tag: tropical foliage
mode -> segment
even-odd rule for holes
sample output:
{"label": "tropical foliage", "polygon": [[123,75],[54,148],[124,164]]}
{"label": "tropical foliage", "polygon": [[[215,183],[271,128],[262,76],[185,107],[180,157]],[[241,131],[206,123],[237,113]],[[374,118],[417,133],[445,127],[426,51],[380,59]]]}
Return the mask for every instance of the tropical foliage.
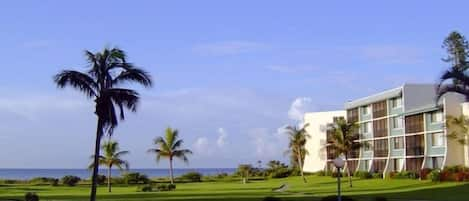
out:
{"label": "tropical foliage", "polygon": [[183,143],[183,139],[179,139],[179,135],[178,130],[173,129],[168,127],[165,132],[164,137],[158,137],[154,140],[154,144],[157,148],[149,149],[148,152],[156,155],[156,161],[159,162],[161,158],[167,158],[169,161],[170,171],[170,178],[171,184],[174,184],[173,161],[175,158],[180,159],[187,163],[189,162],[187,156],[193,152],[188,149],[181,149]]}
{"label": "tropical foliage", "polygon": [[[115,141],[110,140],[105,142],[104,142],[101,148],[103,151],[103,155],[99,155],[99,164],[100,166],[104,166],[108,168],[107,175],[107,180],[108,192],[111,192],[111,176],[112,178],[111,171],[114,166],[115,167],[122,171],[130,169],[129,168],[129,163],[125,160],[122,159],[122,156],[126,155],[130,152],[126,151],[120,151],[119,144]],[[89,165],[89,169],[92,169],[94,164],[93,163]],[[94,156],[91,157],[94,158]]]}
{"label": "tropical foliage", "polygon": [[105,48],[103,51],[94,53],[85,50],[85,55],[88,62],[87,70],[83,72],[72,70],[65,70],[55,75],[54,80],[58,87],[63,88],[68,86],[77,89],[90,99],[94,99],[95,105],[95,113],[97,116],[97,125],[94,155],[92,181],[90,199],[92,201],[96,201],[96,193],[101,139],[104,134],[112,135],[113,131],[118,125],[118,119],[125,119],[124,110],[127,109],[135,113],[137,108],[137,104],[139,100],[139,95],[136,90],[122,88],[121,85],[128,82],[135,82],[147,87],[152,85],[151,77],[148,73],[128,62],[126,54],[123,50],[116,48]]}
{"label": "tropical foliage", "polygon": [[309,125],[310,124],[306,124],[301,127],[299,126],[287,126],[285,129],[287,134],[289,138],[289,150],[286,152],[291,154],[291,158],[297,163],[297,168],[299,168],[302,177],[304,182],[307,182],[305,176],[304,177],[303,167],[304,159],[308,152],[305,147],[306,142],[308,138],[310,138],[309,134],[307,133],[306,129]]}
{"label": "tropical foliage", "polygon": [[[358,129],[358,125],[354,122],[349,122],[342,118],[333,123],[329,125],[329,129],[332,134],[331,139],[332,142],[330,146],[334,151],[338,157],[344,156],[348,167],[350,167],[348,156],[354,151],[359,149],[362,145],[362,143],[355,141],[359,139]],[[347,168],[347,173],[349,180],[349,186],[352,187],[352,177],[351,168]]]}

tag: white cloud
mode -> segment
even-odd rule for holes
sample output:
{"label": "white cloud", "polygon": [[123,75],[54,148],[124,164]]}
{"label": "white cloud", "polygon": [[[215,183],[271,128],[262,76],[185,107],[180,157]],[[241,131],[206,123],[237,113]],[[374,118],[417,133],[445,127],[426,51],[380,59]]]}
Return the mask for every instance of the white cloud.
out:
{"label": "white cloud", "polygon": [[265,48],[266,46],[260,43],[247,41],[227,41],[223,42],[219,42],[206,44],[202,44],[196,45],[193,49],[195,52],[204,55],[213,55],[217,56],[224,55],[234,55],[251,52],[259,50]]}
{"label": "white cloud", "polygon": [[219,148],[223,148],[226,144],[227,143],[227,139],[228,135],[225,129],[223,128],[219,128],[218,131],[219,135],[217,141],[216,140],[217,145]]}
{"label": "white cloud", "polygon": [[193,149],[195,154],[208,155],[212,154],[209,148],[209,140],[205,137],[200,137],[198,138],[197,138],[193,145]]}
{"label": "white cloud", "polygon": [[314,111],[315,107],[314,109],[313,103],[311,98],[307,97],[297,97],[292,103],[288,112],[288,117],[293,120],[297,121],[302,122],[303,120],[304,113]]}
{"label": "white cloud", "polygon": [[249,130],[249,134],[252,140],[252,144],[254,147],[254,154],[262,160],[281,159],[285,150],[286,150],[287,140],[284,135],[280,132],[279,128],[276,133],[267,128],[254,128]]}

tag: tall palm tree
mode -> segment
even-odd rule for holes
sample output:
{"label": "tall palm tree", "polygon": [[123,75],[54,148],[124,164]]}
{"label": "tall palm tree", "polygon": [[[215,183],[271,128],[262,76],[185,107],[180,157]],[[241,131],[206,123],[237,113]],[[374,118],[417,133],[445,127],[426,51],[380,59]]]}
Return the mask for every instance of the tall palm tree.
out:
{"label": "tall palm tree", "polygon": [[303,164],[304,158],[308,153],[305,147],[306,142],[308,138],[310,138],[309,134],[307,133],[306,129],[309,125],[310,124],[306,124],[301,127],[297,126],[288,126],[285,128],[289,138],[289,150],[287,150],[287,153],[291,153],[293,159],[296,159],[296,162],[300,171],[303,180],[306,184],[307,181],[304,175],[303,168]]}
{"label": "tall palm tree", "polygon": [[334,150],[336,154],[345,156],[345,161],[347,165],[347,173],[349,180],[349,186],[352,187],[351,170],[349,161],[348,156],[354,151],[359,149],[363,144],[355,140],[359,139],[358,129],[358,125],[354,122],[349,122],[342,118],[333,123],[328,126],[332,134],[331,139],[332,143],[329,146]]}
{"label": "tall palm tree", "polygon": [[188,163],[187,155],[192,154],[192,151],[188,149],[181,149],[184,140],[177,138],[179,137],[178,130],[168,127],[165,132],[165,137],[157,137],[154,141],[154,145],[158,148],[149,149],[148,152],[156,154],[156,161],[159,162],[161,158],[168,158],[169,162],[169,168],[170,178],[171,184],[174,184],[173,165],[173,159],[176,158],[183,160],[186,163]]}
{"label": "tall palm tree", "polygon": [[465,96],[466,100],[469,100],[469,74],[468,76],[469,63],[466,61],[469,54],[469,47],[465,37],[457,32],[451,32],[448,37],[444,41],[443,46],[446,50],[448,54],[447,58],[444,58],[443,61],[447,62],[451,67],[440,76],[440,80],[436,89],[437,93],[437,101],[445,94],[451,92],[457,93]]}
{"label": "tall palm tree", "polygon": [[[102,153],[104,154],[99,156],[99,165],[108,167],[107,176],[107,180],[108,192],[111,192],[111,171],[114,165],[116,167],[121,171],[130,169],[129,168],[129,163],[121,158],[123,156],[129,154],[129,152],[127,151],[120,151],[119,145],[116,141],[112,141],[111,140],[104,142],[101,148],[102,149],[104,153]],[[93,169],[94,165],[93,163],[89,165],[89,169]]]}
{"label": "tall palm tree", "polygon": [[82,72],[71,70],[65,70],[55,75],[54,80],[59,88],[72,87],[83,93],[90,99],[94,99],[95,105],[95,114],[97,117],[97,126],[95,144],[90,201],[96,201],[96,194],[99,158],[101,139],[104,134],[112,135],[113,131],[118,125],[117,109],[119,112],[120,119],[124,120],[124,108],[134,112],[137,110],[137,104],[139,100],[139,95],[135,90],[118,87],[122,84],[128,82],[136,82],[146,87],[150,87],[152,83],[150,75],[146,72],[136,67],[131,63],[127,62],[125,53],[122,49],[114,48],[110,49],[106,48],[103,51],[94,53],[85,50],[85,55],[88,62],[87,70]]}

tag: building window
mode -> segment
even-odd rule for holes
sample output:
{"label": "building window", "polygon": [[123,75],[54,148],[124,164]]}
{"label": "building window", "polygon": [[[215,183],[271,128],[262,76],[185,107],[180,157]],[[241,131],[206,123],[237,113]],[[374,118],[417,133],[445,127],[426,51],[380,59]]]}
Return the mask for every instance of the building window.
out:
{"label": "building window", "polygon": [[443,133],[433,133],[432,135],[431,133],[432,145],[433,146],[443,146],[443,144],[444,138]]}
{"label": "building window", "polygon": [[399,129],[403,128],[403,117],[401,116],[396,116],[398,117],[393,117],[392,120],[392,128],[395,129]]}
{"label": "building window", "polygon": [[369,160],[364,160],[363,163],[364,161],[364,165],[365,171],[368,171],[369,169]]}
{"label": "building window", "polygon": [[367,134],[370,133],[370,132],[372,128],[371,122],[366,122],[362,124],[362,128],[363,134]]}
{"label": "building window", "polygon": [[364,146],[364,151],[371,151],[372,150],[372,146],[370,142],[368,141],[366,142],[364,142],[363,148]]}
{"label": "building window", "polygon": [[431,123],[438,123],[443,121],[443,115],[441,111],[434,111],[436,112],[432,112],[431,115],[431,120],[430,118]]}
{"label": "building window", "polygon": [[404,138],[402,137],[397,137],[393,138],[393,148],[396,149],[403,149],[404,147]]}
{"label": "building window", "polygon": [[408,133],[416,133],[423,132],[424,130],[424,125],[423,114],[419,114],[415,115],[407,116],[405,118],[405,132]]}
{"label": "building window", "polygon": [[400,169],[403,163],[403,159],[393,159],[393,171],[397,172],[401,170]]}
{"label": "building window", "polygon": [[370,106],[368,105],[363,107],[362,108],[362,115],[369,115],[370,113]]}
{"label": "building window", "polygon": [[434,169],[441,168],[443,163],[443,157],[433,157],[431,158],[432,160],[432,168]]}
{"label": "building window", "polygon": [[402,105],[402,99],[401,97],[398,97],[391,99],[391,102],[392,108],[400,108]]}
{"label": "building window", "polygon": [[378,118],[383,117],[387,115],[387,107],[386,100],[378,102],[372,104],[373,119],[374,118]]}

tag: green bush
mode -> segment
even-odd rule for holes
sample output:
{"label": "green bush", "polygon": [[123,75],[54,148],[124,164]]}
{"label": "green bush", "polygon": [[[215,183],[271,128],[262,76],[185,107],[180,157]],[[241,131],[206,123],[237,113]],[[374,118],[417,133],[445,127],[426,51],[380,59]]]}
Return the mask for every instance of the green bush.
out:
{"label": "green bush", "polygon": [[39,196],[35,193],[29,192],[25,194],[25,201],[39,201]]}
{"label": "green bush", "polygon": [[411,171],[403,171],[395,173],[392,177],[394,179],[417,179],[419,178],[419,174],[417,172]]}
{"label": "green bush", "polygon": [[268,197],[265,197],[261,200],[264,201],[281,201],[281,199],[276,197],[266,196]]}
{"label": "green bush", "polygon": [[55,178],[47,177],[36,177],[29,180],[30,185],[31,184],[42,185],[46,184],[54,186],[57,186],[59,182],[59,180]]}
{"label": "green bush", "polygon": [[181,175],[180,178],[181,179],[185,181],[196,182],[200,182],[202,181],[201,177],[202,179],[202,174],[198,172],[188,172],[188,173]]}
{"label": "green bush", "polygon": [[68,175],[61,178],[61,183],[68,186],[76,186],[76,185],[80,180],[81,182],[81,178],[80,178],[76,176]]}
{"label": "green bush", "polygon": [[436,182],[440,182],[441,180],[441,175],[440,170],[436,169],[432,171],[431,171],[429,175],[427,176],[431,178],[428,178],[432,180],[430,181]]}
{"label": "green bush", "polygon": [[97,183],[100,185],[102,185],[106,183],[107,181],[107,177],[103,175],[98,175],[97,178]]}
{"label": "green bush", "polygon": [[[332,196],[327,196],[322,198],[321,201],[337,201],[338,199],[336,195],[330,195]],[[351,198],[346,196],[341,196],[341,200],[344,201],[353,201],[355,200]]]}
{"label": "green bush", "polygon": [[152,192],[153,190],[153,189],[152,185],[146,184],[148,185],[141,186],[140,185],[137,189],[138,192]]}
{"label": "green bush", "polygon": [[287,177],[291,175],[291,170],[290,170],[286,168],[280,168],[273,170],[271,173],[271,177],[274,178],[283,178]]}
{"label": "green bush", "polygon": [[146,184],[150,183],[150,180],[146,175],[138,173],[139,172],[131,172],[123,174],[123,177],[125,184]]}
{"label": "green bush", "polygon": [[176,189],[176,186],[173,184],[158,184],[156,187],[157,190],[160,191],[172,191]]}
{"label": "green bush", "polygon": [[358,171],[354,173],[354,176],[359,178],[362,179],[369,179],[373,178],[373,175],[370,173],[366,171]]}
{"label": "green bush", "polygon": [[382,179],[383,177],[383,173],[376,172],[378,173],[374,173],[372,174],[372,178],[378,178]]}

